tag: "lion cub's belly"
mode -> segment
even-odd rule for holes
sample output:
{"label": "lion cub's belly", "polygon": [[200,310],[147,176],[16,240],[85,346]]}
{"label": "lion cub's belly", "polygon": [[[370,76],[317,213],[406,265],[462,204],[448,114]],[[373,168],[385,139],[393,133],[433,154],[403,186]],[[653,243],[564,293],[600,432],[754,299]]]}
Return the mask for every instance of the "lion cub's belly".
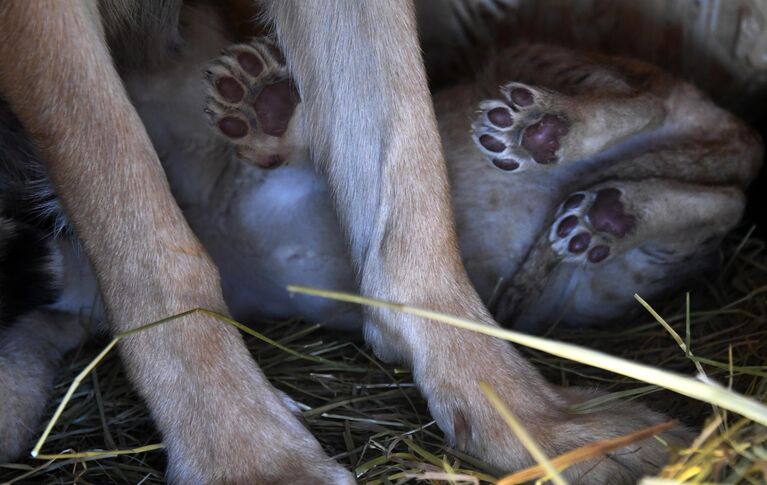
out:
{"label": "lion cub's belly", "polygon": [[187,211],[187,218],[220,269],[225,297],[234,316],[246,320],[257,318],[302,318],[338,327],[351,327],[360,324],[361,312],[356,308],[317,298],[288,294],[286,285],[293,284],[351,292],[356,286],[325,182],[308,163],[266,171],[242,165],[235,167],[231,180],[223,184],[208,207],[217,207],[214,211],[206,210]]}

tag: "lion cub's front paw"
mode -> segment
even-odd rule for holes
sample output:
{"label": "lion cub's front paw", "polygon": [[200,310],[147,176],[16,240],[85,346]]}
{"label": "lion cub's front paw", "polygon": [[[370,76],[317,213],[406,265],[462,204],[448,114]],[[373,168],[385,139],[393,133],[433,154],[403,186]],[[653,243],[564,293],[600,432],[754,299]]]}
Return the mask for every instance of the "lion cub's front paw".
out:
{"label": "lion cub's front paw", "polygon": [[276,168],[304,150],[299,95],[288,73],[283,56],[276,45],[264,39],[255,39],[249,43],[229,47],[206,71],[206,80],[209,94],[206,111],[217,132],[235,146],[239,157],[253,162],[263,168]]}

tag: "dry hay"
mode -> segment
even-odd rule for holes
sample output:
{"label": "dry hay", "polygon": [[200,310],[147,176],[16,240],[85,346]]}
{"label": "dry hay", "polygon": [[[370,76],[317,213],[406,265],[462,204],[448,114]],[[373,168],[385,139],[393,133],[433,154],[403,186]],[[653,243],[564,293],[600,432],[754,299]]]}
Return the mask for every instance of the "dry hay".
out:
{"label": "dry hay", "polygon": [[[258,329],[293,353],[250,336],[245,338],[269,379],[305,407],[304,415],[313,432],[336,459],[355,472],[361,484],[412,483],[419,479],[437,483],[474,483],[501,477],[500,472],[461,452],[447,448],[407,370],[384,364],[374,358],[358,336],[334,333],[301,323],[291,321],[264,325]],[[139,484],[163,483],[164,453],[160,450],[143,451],[139,448],[161,442],[144,407],[127,381],[116,354],[110,354],[80,384],[43,447],[43,454],[95,450],[132,450],[120,456],[99,453],[95,456],[54,460],[27,459],[14,464],[0,465],[0,482],[18,483]],[[698,280],[691,294],[689,321],[691,350],[708,377],[764,402],[767,394],[767,328],[764,324],[767,307],[767,255],[763,241],[740,234],[726,241],[720,271]],[[690,450],[682,450],[660,476],[690,483],[765,483],[767,479],[767,428],[706,404],[642,383],[536,351],[523,351],[553,382],[568,385],[596,386],[610,391],[612,398],[637,399],[705,432]],[[639,323],[606,330],[570,330],[554,326],[550,338],[586,345],[629,359],[689,375],[697,374],[696,364],[686,356],[669,332],[647,313],[640,313]],[[108,342],[100,341],[69,357],[56,382],[55,399],[46,416],[51,416],[73,379]],[[687,339],[685,294],[678,294],[665,303],[651,302],[681,337]],[[590,407],[610,406],[609,400]]]}

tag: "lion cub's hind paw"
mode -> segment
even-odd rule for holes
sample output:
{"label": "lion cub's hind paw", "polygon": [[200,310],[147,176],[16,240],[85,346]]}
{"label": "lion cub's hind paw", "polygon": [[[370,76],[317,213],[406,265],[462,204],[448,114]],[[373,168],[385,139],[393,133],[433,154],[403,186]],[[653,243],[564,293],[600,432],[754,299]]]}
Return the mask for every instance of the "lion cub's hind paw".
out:
{"label": "lion cub's hind paw", "polygon": [[621,191],[611,186],[594,192],[589,191],[574,193],[563,202],[558,215],[550,231],[549,239],[555,252],[567,260],[579,260],[597,263],[604,261],[615,253],[615,245],[634,230],[637,222],[635,216],[627,212],[621,200]]}
{"label": "lion cub's hind paw", "polygon": [[472,133],[475,143],[481,152],[486,155],[493,165],[503,170],[512,171],[538,165],[548,165],[557,163],[561,160],[560,151],[562,138],[569,132],[570,123],[564,114],[556,109],[555,98],[559,95],[518,83],[510,83],[500,90],[503,99],[490,99],[482,101],[479,106],[479,113],[472,126]]}

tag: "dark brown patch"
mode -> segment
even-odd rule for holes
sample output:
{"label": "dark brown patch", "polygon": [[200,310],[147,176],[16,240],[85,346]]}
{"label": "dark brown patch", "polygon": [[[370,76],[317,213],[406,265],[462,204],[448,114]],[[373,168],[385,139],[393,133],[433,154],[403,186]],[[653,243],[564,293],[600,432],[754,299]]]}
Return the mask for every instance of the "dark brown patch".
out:
{"label": "dark brown patch", "polygon": [[601,262],[609,256],[610,252],[610,248],[605,245],[598,245],[589,250],[587,257],[590,262],[594,263]]}
{"label": "dark brown patch", "polygon": [[513,119],[511,113],[507,108],[498,107],[491,110],[486,114],[490,122],[499,127],[503,128],[507,128],[513,124]]}
{"label": "dark brown patch", "polygon": [[297,93],[289,80],[285,80],[265,86],[255,99],[253,106],[262,132],[271,136],[279,136],[283,135],[287,128],[291,118],[299,101],[299,98]]}
{"label": "dark brown patch", "polygon": [[216,80],[215,85],[218,92],[225,101],[232,103],[238,103],[244,97],[245,91],[241,84],[232,77],[226,76]]}
{"label": "dark brown patch", "polygon": [[581,233],[576,235],[571,238],[568,244],[568,250],[572,253],[578,254],[584,252],[588,247],[591,241],[591,236],[587,233]]}
{"label": "dark brown patch", "polygon": [[492,152],[498,153],[503,151],[506,149],[506,145],[500,140],[490,135],[483,135],[479,137],[479,143],[486,149]]}
{"label": "dark brown patch", "polygon": [[230,138],[243,138],[248,132],[248,126],[246,122],[238,118],[232,117],[224,117],[218,122],[218,126],[221,132],[226,136]]}
{"label": "dark brown patch", "polygon": [[591,207],[588,212],[588,219],[592,226],[597,230],[611,234],[617,237],[622,238],[636,226],[635,216],[625,213],[623,205],[620,200],[621,192],[614,188],[608,188],[599,191]]}
{"label": "dark brown patch", "polygon": [[525,131],[522,138],[522,146],[528,150],[536,162],[542,164],[549,164],[557,162],[556,152],[559,150],[561,137],[565,135],[569,130],[569,123],[559,116],[547,114],[538,122],[528,127]]}
{"label": "dark brown patch", "polygon": [[251,53],[247,52],[239,52],[236,57],[238,62],[243,70],[252,76],[256,77],[260,75],[264,68],[262,61],[255,55]]}
{"label": "dark brown patch", "polygon": [[570,215],[562,220],[558,226],[556,232],[557,236],[562,238],[568,236],[572,231],[578,224],[578,219],[575,215]]}
{"label": "dark brown patch", "polygon": [[530,90],[523,88],[517,88],[511,89],[510,96],[512,102],[519,106],[525,107],[533,104],[534,99],[534,95]]}
{"label": "dark brown patch", "polygon": [[577,208],[582,203],[585,198],[585,194],[574,194],[569,197],[563,204],[563,210],[568,211],[566,210],[571,210]]}
{"label": "dark brown patch", "polygon": [[518,169],[520,165],[518,162],[513,159],[508,158],[506,159],[497,159],[493,158],[492,161],[493,165],[502,170],[508,171],[512,171]]}

